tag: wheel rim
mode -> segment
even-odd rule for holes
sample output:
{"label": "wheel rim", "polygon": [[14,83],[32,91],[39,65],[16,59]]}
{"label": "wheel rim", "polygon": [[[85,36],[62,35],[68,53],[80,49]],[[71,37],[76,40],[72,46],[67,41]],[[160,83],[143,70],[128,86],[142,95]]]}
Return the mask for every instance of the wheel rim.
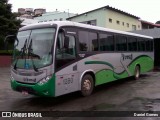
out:
{"label": "wheel rim", "polygon": [[83,84],[83,90],[88,91],[91,89],[91,84],[90,80],[86,79]]}

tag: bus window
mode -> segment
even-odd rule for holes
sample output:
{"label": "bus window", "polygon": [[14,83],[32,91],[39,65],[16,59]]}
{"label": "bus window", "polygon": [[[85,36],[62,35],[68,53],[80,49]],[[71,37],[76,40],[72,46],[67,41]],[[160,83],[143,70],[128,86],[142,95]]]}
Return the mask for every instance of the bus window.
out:
{"label": "bus window", "polygon": [[89,41],[91,41],[91,51],[98,51],[98,42],[97,33],[95,33],[89,32],[88,36],[89,34]]}
{"label": "bus window", "polygon": [[65,38],[64,46],[66,51],[64,52],[68,54],[69,54],[71,58],[75,58],[76,57],[75,48],[75,37],[70,35],[67,35]]}
{"label": "bus window", "polygon": [[119,51],[126,51],[127,49],[127,42],[125,41],[127,41],[126,37],[118,35],[116,37],[116,50]]}
{"label": "bus window", "polygon": [[146,39],[146,51],[153,51],[153,40],[149,39]]}
{"label": "bus window", "polygon": [[107,34],[99,34],[100,44],[100,51],[114,51],[114,39],[113,35]]}
{"label": "bus window", "polygon": [[76,49],[75,44],[76,46],[75,41],[75,37],[71,35],[68,35],[64,36],[63,34],[59,33],[57,40],[56,55],[56,68],[59,68],[67,64],[68,63],[69,63],[75,59],[76,57]]}
{"label": "bus window", "polygon": [[138,42],[138,51],[145,51],[145,39],[140,39],[139,37]]}
{"label": "bus window", "polygon": [[137,39],[132,37],[128,37],[128,51],[137,51]]}
{"label": "bus window", "polygon": [[78,34],[79,32],[78,38],[79,36],[79,47],[80,51],[89,51],[89,47],[88,38],[88,32],[86,31],[79,31]]}

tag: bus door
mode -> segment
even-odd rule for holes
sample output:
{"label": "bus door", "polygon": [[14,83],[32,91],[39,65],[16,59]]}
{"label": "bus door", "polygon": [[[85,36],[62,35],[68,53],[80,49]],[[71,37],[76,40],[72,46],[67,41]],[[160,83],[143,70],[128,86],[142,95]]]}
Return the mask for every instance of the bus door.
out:
{"label": "bus door", "polygon": [[56,48],[55,63],[55,74],[56,78],[55,85],[55,95],[57,96],[68,93],[79,90],[78,89],[78,77],[77,64],[76,60],[77,56],[76,52],[76,32],[74,32],[75,34],[68,34],[66,30],[64,28],[63,30],[59,30],[59,32],[57,38]]}

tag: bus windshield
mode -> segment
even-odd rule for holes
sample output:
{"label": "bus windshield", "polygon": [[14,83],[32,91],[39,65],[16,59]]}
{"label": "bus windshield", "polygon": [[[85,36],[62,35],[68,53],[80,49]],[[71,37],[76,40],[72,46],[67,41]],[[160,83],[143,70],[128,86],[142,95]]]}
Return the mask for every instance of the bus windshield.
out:
{"label": "bus windshield", "polygon": [[[55,34],[56,30],[55,28],[41,28],[43,29],[38,29],[22,31],[18,32],[18,33],[17,37],[19,42],[17,46],[15,46],[14,50],[13,59],[13,63],[12,65],[17,68],[26,69],[33,69],[34,67],[39,68],[44,67],[52,63],[52,47]],[[16,42],[15,44],[17,44]]]}

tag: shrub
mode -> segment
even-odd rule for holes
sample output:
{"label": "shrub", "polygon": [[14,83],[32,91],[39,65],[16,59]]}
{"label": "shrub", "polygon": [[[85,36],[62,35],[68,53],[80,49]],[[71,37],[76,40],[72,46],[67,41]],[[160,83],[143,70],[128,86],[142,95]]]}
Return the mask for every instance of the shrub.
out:
{"label": "shrub", "polygon": [[0,55],[12,55],[13,51],[14,50],[0,50]]}

